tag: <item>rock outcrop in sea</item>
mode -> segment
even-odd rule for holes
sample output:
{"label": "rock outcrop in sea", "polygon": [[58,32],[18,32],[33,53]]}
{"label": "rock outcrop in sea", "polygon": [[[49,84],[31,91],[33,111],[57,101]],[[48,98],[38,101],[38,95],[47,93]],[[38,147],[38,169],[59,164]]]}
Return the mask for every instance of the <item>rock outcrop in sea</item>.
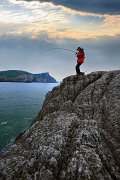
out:
{"label": "rock outcrop in sea", "polygon": [[29,83],[34,82],[49,83],[57,83],[57,81],[51,76],[50,75],[48,72],[36,74],[33,74],[25,71],[17,70],[10,70],[6,71],[0,71],[0,82],[26,82],[24,83],[28,82]]}
{"label": "rock outcrop in sea", "polygon": [[1,156],[0,163],[0,179],[17,180],[95,180],[120,180],[120,70],[105,72],[101,71],[92,73],[84,76],[70,76],[64,79],[60,85],[56,87],[50,92],[46,96],[42,109],[35,120],[33,122],[30,128],[20,137],[16,139],[16,143]]}

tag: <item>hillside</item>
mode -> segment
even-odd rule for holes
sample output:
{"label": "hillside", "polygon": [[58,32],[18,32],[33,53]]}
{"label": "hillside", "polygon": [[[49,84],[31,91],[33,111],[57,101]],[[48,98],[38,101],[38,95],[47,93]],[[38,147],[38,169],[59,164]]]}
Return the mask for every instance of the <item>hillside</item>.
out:
{"label": "hillside", "polygon": [[33,122],[30,128],[16,139],[16,143],[7,151],[1,156],[0,163],[0,175],[1,179],[27,180],[31,179],[38,180],[113,180],[120,180],[120,104],[120,70],[117,71],[101,72],[94,72],[85,76],[70,76],[64,79],[60,85],[56,87],[50,92],[46,96],[42,109],[35,120]]}
{"label": "hillside", "polygon": [[56,80],[51,76],[50,76],[48,72],[44,73],[37,74],[33,74],[25,71],[14,70],[10,70],[8,71],[0,71],[0,82],[37,82],[52,83],[56,83]]}

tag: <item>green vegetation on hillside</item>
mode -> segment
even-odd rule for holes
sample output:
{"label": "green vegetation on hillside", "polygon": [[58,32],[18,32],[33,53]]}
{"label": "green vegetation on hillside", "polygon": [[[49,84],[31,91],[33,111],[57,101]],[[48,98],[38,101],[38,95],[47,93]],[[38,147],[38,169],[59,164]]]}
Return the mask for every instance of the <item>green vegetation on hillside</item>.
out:
{"label": "green vegetation on hillside", "polygon": [[52,83],[56,83],[57,81],[51,76],[50,76],[48,72],[36,74],[33,74],[25,71],[17,70],[10,70],[6,71],[0,71],[0,82],[37,82]]}
{"label": "green vegetation on hillside", "polygon": [[22,75],[27,74],[29,74],[27,72],[23,71],[11,70],[7,70],[9,71],[1,71],[0,73],[0,77],[7,78],[16,78]]}

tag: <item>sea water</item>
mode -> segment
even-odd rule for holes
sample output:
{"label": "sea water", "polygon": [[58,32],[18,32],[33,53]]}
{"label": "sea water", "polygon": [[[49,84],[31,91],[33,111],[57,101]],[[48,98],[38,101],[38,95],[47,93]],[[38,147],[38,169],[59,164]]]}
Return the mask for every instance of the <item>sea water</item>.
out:
{"label": "sea water", "polygon": [[58,85],[58,83],[11,83],[3,82],[5,83],[0,82],[0,153],[2,152],[12,144],[19,133],[23,132],[27,129],[28,129],[32,121],[37,115],[41,108],[47,92],[51,90],[52,90],[53,87]]}

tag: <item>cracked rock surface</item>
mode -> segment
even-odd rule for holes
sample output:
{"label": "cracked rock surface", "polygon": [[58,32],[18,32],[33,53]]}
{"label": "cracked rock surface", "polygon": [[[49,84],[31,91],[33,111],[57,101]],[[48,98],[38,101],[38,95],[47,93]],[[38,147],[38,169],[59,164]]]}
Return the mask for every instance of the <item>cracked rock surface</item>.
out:
{"label": "cracked rock surface", "polygon": [[60,85],[56,87],[50,92],[46,96],[42,109],[35,120],[33,122],[31,127],[22,135],[16,139],[16,143],[1,156],[0,161],[0,180],[8,179],[9,180],[87,180],[120,180],[120,70],[106,72],[104,71],[94,72],[85,76],[70,76],[64,79]]}

